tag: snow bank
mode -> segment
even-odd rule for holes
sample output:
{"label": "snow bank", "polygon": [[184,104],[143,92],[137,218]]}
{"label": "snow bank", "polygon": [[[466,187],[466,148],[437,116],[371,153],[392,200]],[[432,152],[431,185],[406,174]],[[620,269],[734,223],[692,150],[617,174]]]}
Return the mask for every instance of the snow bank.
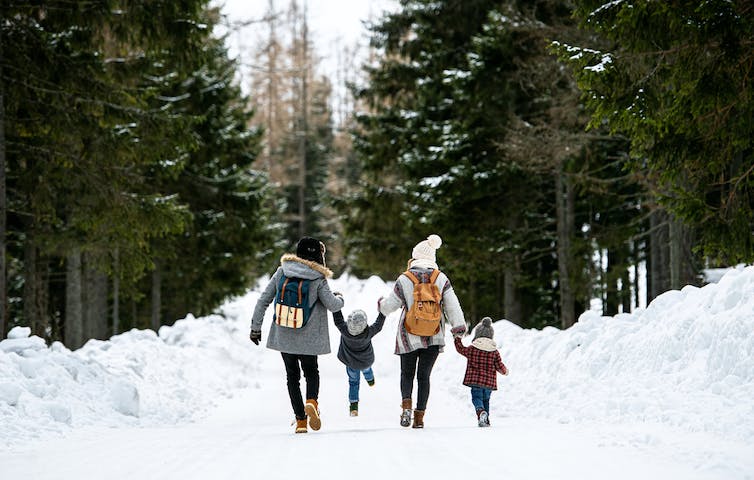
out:
{"label": "snow bank", "polygon": [[754,292],[754,266],[728,271],[717,283],[699,288],[688,286],[679,291],[669,291],[656,298],[646,309],[613,317],[603,317],[593,311],[584,313],[577,324],[565,332],[549,327],[541,331],[523,330],[507,321],[495,322],[496,338],[504,360],[512,374],[501,380],[500,407],[510,415],[545,416],[564,422],[597,421],[611,423],[624,422],[657,423],[694,431],[712,432],[727,437],[754,441]]}
{"label": "snow bank", "polygon": [[60,343],[47,347],[41,338],[29,337],[30,329],[14,328],[7,339],[0,343],[0,430],[0,448],[52,433],[62,433],[71,428],[92,425],[120,426],[125,425],[161,425],[193,420],[213,406],[218,398],[230,396],[253,380],[261,350],[249,349],[248,328],[241,328],[248,320],[234,317],[240,313],[231,302],[227,307],[226,318],[216,315],[198,319],[189,316],[170,327],[162,327],[158,335],[150,330],[132,330],[105,341],[92,340],[73,353]]}
{"label": "snow bank", "polygon": [[[587,311],[571,329],[524,330],[504,320],[494,323],[497,341],[511,374],[498,380],[500,391],[493,395],[491,416],[545,417],[563,422],[636,423],[651,423],[754,442],[754,314],[754,266],[728,271],[718,283],[699,288],[689,287],[661,295],[644,310],[609,318]],[[229,397],[244,388],[258,388],[262,362],[280,360],[271,352],[251,344],[247,338],[251,313],[266,278],[244,297],[228,301],[219,314],[197,319],[190,316],[156,333],[149,330],[133,330],[104,341],[91,341],[73,353],[57,342],[48,348],[41,339],[29,336],[30,330],[15,328],[0,346],[0,447],[88,425],[162,425],[193,421],[208,411],[220,397]],[[346,314],[356,308],[364,309],[373,322],[378,298],[389,293],[392,285],[374,277],[362,281],[346,275],[331,281],[332,290],[344,292]],[[438,361],[433,378],[433,403],[449,395],[462,406],[469,402],[469,389],[461,385],[466,361],[449,346]],[[383,333],[374,338],[376,357],[375,371],[395,371],[399,366],[393,351],[397,312],[388,317]],[[332,354],[320,360],[324,369],[341,368]],[[338,332],[331,327],[332,348],[337,351]],[[282,366],[265,370],[279,372],[275,381],[284,382]],[[270,307],[263,331],[264,342],[272,313]]]}

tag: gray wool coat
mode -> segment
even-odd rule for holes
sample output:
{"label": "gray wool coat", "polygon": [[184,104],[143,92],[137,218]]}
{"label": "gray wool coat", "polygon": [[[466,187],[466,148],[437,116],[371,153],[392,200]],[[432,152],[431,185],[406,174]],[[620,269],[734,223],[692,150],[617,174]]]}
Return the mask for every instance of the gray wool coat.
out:
{"label": "gray wool coat", "polygon": [[294,254],[286,254],[281,257],[281,265],[272,277],[258,301],[255,307],[251,322],[251,331],[261,331],[266,310],[273,301],[276,295],[278,281],[283,274],[289,277],[307,279],[311,280],[309,288],[309,301],[311,308],[310,318],[306,325],[299,329],[278,326],[272,321],[267,338],[267,348],[290,354],[309,355],[319,355],[331,353],[328,326],[327,310],[334,312],[341,310],[344,304],[343,299],[334,295],[331,291],[327,279],[333,274],[330,270],[318,263],[302,259]]}

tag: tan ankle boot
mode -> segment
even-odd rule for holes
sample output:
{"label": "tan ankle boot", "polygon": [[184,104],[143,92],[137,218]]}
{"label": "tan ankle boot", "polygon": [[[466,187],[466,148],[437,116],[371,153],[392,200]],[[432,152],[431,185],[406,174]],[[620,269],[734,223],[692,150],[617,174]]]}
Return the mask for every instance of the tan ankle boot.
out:
{"label": "tan ankle boot", "polygon": [[424,416],[425,411],[423,410],[414,410],[414,416],[412,428],[424,428],[423,418]]}
{"label": "tan ankle boot", "polygon": [[296,426],[295,433],[306,433],[308,432],[307,427],[307,419],[296,419]]}
{"label": "tan ankle boot", "polygon": [[312,430],[316,431],[321,428],[321,420],[318,408],[318,404],[316,399],[307,399],[305,406],[305,411],[307,415],[309,424]]}
{"label": "tan ankle boot", "polygon": [[403,399],[401,405],[402,411],[400,419],[400,423],[402,427],[407,427],[411,424],[412,412],[412,398]]}

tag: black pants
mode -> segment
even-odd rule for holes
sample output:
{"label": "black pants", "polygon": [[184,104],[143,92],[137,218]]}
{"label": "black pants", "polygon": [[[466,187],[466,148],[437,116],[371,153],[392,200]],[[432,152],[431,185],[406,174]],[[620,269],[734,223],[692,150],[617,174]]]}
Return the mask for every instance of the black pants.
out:
{"label": "black pants", "polygon": [[430,391],[430,377],[433,366],[439,354],[439,346],[436,345],[425,348],[416,350],[412,352],[400,355],[401,363],[401,393],[403,399],[412,398],[413,385],[415,375],[417,382],[418,390],[416,406],[416,410],[425,410]]}
{"label": "black pants", "polygon": [[318,356],[313,355],[299,355],[295,354],[281,353],[285,365],[287,380],[287,386],[290,399],[293,410],[297,419],[301,420],[306,418],[300,386],[301,369],[303,371],[306,382],[306,399],[318,399],[319,385]]}

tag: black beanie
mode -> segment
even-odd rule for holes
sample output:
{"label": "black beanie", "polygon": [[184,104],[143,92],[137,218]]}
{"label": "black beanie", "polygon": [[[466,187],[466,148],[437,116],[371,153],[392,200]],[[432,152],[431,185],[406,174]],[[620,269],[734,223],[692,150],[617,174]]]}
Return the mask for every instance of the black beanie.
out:
{"label": "black beanie", "polygon": [[325,264],[324,256],[325,246],[318,240],[311,237],[303,237],[298,241],[296,255],[301,259],[312,261],[324,266]]}

